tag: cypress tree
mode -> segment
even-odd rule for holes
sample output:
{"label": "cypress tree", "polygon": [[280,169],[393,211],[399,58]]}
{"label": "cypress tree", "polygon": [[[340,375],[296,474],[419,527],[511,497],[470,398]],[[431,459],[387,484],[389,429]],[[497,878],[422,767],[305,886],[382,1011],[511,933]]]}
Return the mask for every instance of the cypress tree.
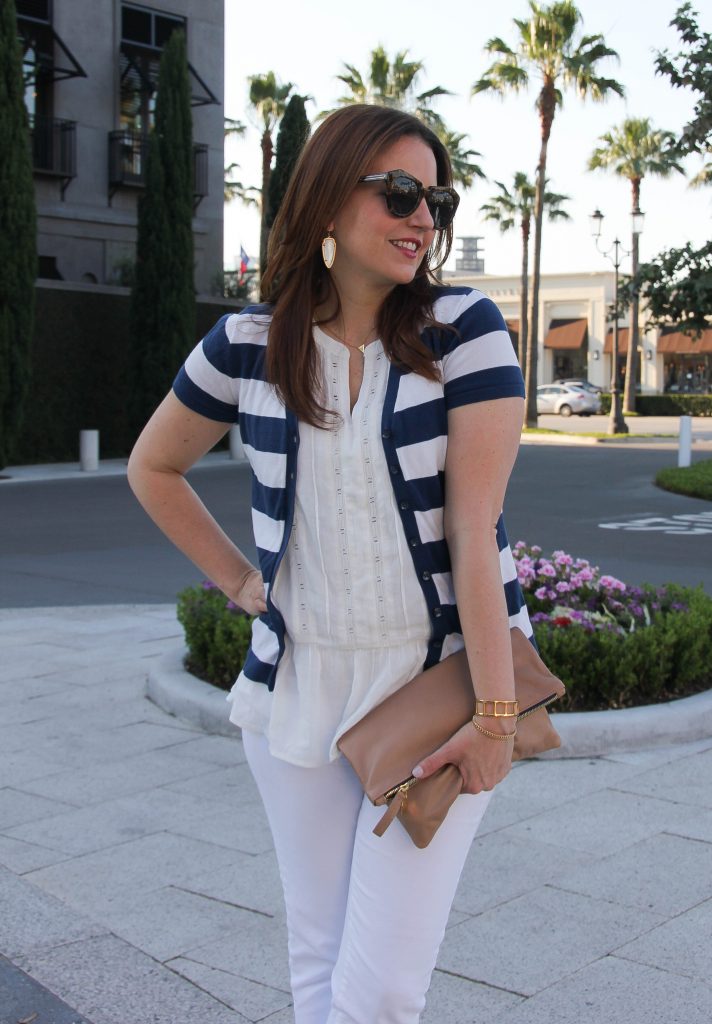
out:
{"label": "cypress tree", "polygon": [[31,349],[34,326],[35,282],[37,269],[35,200],[27,112],[25,107],[21,52],[17,32],[15,0],[4,0],[0,5],[0,170],[0,325],[0,468],[11,458],[14,443],[19,434],[30,379]]}
{"label": "cypress tree", "polygon": [[290,98],[281,121],[277,138],[275,164],[270,177],[267,223],[271,228],[285,194],[295,165],[303,147],[310,134],[310,125],[306,115],[304,97],[296,94]]}
{"label": "cypress tree", "polygon": [[177,29],[165,45],[160,64],[155,111],[155,125],[150,135],[146,164],[146,189],[139,202],[135,278],[131,301],[131,336],[135,377],[133,390],[132,431],[139,430],[169,389],[175,373],[195,341],[195,298],[193,272],[193,156],[190,93],[185,34]]}

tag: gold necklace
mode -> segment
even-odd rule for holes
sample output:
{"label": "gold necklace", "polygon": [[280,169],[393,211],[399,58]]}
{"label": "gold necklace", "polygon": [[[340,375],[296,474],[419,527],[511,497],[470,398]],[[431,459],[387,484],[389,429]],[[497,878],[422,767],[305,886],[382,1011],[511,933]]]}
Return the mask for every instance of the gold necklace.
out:
{"label": "gold necklace", "polygon": [[[331,329],[325,332],[339,342],[352,349],[360,351],[365,358],[365,348],[370,335],[376,332],[376,328],[372,326],[366,336],[366,340],[362,344],[358,345],[348,341],[345,339],[335,335],[335,334]],[[324,330],[323,325],[320,329]]]}

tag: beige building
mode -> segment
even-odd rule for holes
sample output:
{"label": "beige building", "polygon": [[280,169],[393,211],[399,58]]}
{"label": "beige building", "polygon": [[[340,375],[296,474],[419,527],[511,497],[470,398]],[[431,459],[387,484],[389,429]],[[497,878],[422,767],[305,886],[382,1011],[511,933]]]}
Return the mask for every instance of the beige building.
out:
{"label": "beige building", "polygon": [[186,32],[191,83],[194,150],[194,229],[197,291],[208,293],[223,269],[223,148],[224,0],[155,0],[149,5],[115,0],[16,0],[19,32],[23,47],[27,105],[32,125],[32,147],[38,215],[38,248],[41,278],[100,285],[123,284],[135,250],[138,196],[144,184],[147,133],[151,125],[161,48],[177,26]]}
{"label": "beige building", "polygon": [[[549,383],[559,378],[581,376],[608,390],[612,373],[612,328],[606,317],[614,301],[614,272],[559,274],[543,274],[541,278],[539,312],[539,384]],[[676,332],[665,332],[645,326],[644,311],[641,317],[639,355],[640,390],[644,393],[660,393],[664,391],[709,392],[712,388],[712,330],[704,332],[701,338],[693,339]],[[478,288],[494,300],[502,311],[516,345],[519,322],[520,277],[471,274],[456,271],[444,274],[444,282],[452,284],[463,284]],[[619,371],[624,375],[628,340],[627,321],[621,320],[619,330]]]}

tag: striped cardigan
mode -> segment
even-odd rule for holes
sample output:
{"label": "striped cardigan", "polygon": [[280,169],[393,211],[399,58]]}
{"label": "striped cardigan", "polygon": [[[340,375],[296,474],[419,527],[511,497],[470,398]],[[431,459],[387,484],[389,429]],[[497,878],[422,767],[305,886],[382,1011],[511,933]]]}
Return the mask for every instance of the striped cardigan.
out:
{"label": "striped cardigan", "polygon": [[[523,379],[502,316],[493,302],[476,290],[460,287],[437,288],[433,311],[437,320],[454,325],[458,334],[429,327],[420,334],[441,370],[442,381],[432,381],[390,365],[382,418],[382,440],[394,493],[418,579],[430,613],[432,631],[424,667],[429,667],[462,645],[448,550],[444,535],[444,471],[447,443],[447,410],[472,402],[524,395]],[[264,376],[264,356],[270,320],[270,308],[262,304],[222,318],[191,353],[173,383],[175,394],[191,411],[221,422],[238,423],[247,458],[252,470],[252,522],[262,575],[265,582],[268,611],[254,620],[251,647],[242,671],[250,680],[274,687],[285,638],[284,620],[271,599],[271,591],[290,536],[294,512],[299,428],[296,416],[282,403]],[[510,621],[531,637],[531,629],[501,514],[496,527],[503,584]]]}

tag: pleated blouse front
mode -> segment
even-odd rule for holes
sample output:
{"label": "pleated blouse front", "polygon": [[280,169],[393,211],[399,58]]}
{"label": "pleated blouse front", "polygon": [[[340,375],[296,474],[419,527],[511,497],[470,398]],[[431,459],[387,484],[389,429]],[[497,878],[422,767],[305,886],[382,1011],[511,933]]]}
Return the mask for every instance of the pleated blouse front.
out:
{"label": "pleated blouse front", "polygon": [[422,669],[431,629],[428,610],[406,542],[381,441],[381,419],[389,365],[380,340],[365,346],[363,382],[355,406],[350,411],[348,349],[315,326],[314,335],[322,363],[324,386],[330,408],[341,417],[333,429],[318,429],[300,422],[295,513],[289,544],[273,586],[272,599],[286,621],[286,645],[273,692],[241,675],[230,693],[232,723],[266,735],[273,755],[303,767],[323,764],[339,756],[336,740],[355,722]]}

